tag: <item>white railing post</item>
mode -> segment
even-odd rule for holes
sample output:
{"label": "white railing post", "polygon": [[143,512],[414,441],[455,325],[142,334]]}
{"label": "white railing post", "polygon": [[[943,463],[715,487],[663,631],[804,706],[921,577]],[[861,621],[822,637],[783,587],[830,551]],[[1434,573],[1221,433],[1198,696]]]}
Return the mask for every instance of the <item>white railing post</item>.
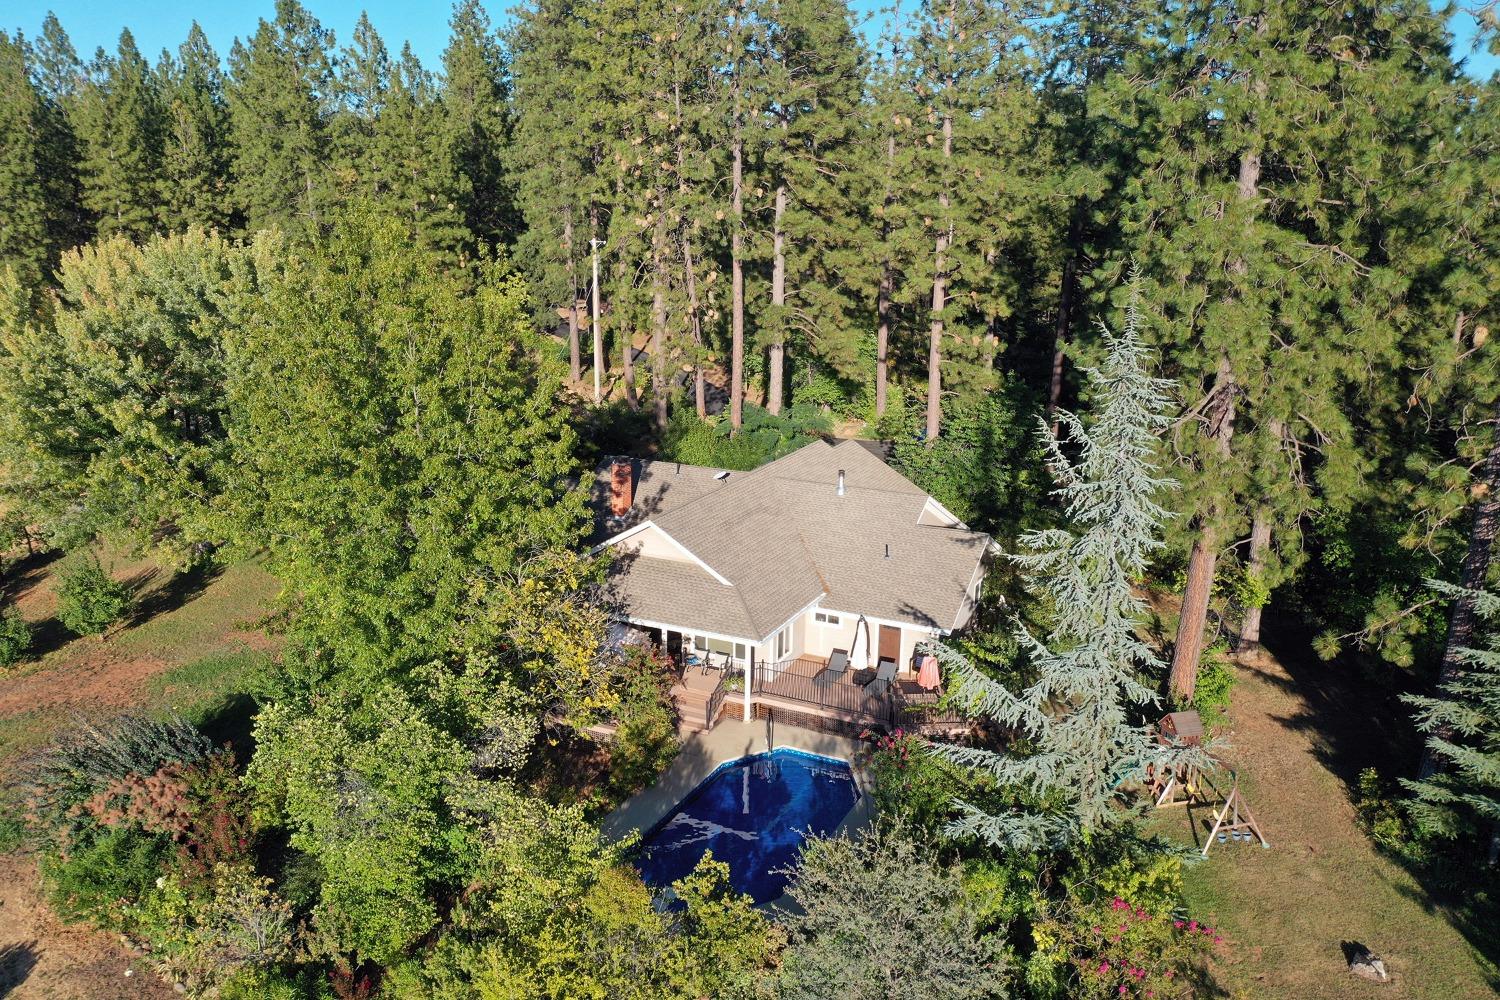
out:
{"label": "white railing post", "polygon": [[746,658],[744,666],[743,693],[743,721],[747,723],[752,721],[751,688],[753,654]]}

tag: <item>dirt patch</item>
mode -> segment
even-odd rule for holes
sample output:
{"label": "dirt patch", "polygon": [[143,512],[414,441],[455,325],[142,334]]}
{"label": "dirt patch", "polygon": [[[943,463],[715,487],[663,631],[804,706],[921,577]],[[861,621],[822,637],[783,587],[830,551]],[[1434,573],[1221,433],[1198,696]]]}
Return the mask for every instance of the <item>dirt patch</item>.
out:
{"label": "dirt patch", "polygon": [[[1236,996],[1339,1000],[1375,996],[1453,1000],[1496,996],[1494,972],[1410,874],[1378,852],[1361,828],[1349,795],[1348,776],[1375,762],[1390,770],[1412,753],[1410,743],[1400,732],[1403,712],[1345,667],[1323,663],[1296,645],[1281,652],[1294,669],[1267,653],[1237,665],[1226,764],[1240,769],[1247,799],[1272,847],[1215,845],[1208,860],[1188,871],[1188,896],[1195,916],[1214,922],[1231,944],[1219,971]],[[1345,942],[1361,942],[1381,956],[1393,973],[1394,982],[1377,986],[1350,976],[1342,953]],[[1179,812],[1158,814],[1158,823],[1176,838],[1186,835],[1189,825]],[[1194,840],[1201,846],[1207,809],[1191,812]],[[1227,773],[1215,779],[1228,788]]]}
{"label": "dirt patch", "polygon": [[146,680],[167,668],[167,662],[155,656],[121,658],[101,650],[75,660],[9,678],[0,690],[0,719],[28,712],[64,713],[74,711],[89,713],[102,710],[123,710],[136,703]]}
{"label": "dirt patch", "polygon": [[177,996],[140,957],[128,952],[114,937],[91,929],[61,925],[41,896],[35,867],[30,859],[0,855],[0,996],[13,1000],[166,1000]]}

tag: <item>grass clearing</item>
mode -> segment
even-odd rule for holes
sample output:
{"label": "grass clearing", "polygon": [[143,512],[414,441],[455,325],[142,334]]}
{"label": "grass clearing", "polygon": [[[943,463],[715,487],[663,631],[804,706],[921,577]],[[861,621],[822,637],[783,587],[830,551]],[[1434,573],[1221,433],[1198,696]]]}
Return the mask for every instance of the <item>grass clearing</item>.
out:
{"label": "grass clearing", "polygon": [[[1287,643],[1280,660],[1264,655],[1252,665],[1236,665],[1227,764],[1240,769],[1241,787],[1272,848],[1216,843],[1207,860],[1186,867],[1185,891],[1192,914],[1218,928],[1230,945],[1215,970],[1234,997],[1298,1000],[1354,1000],[1376,996],[1430,1000],[1468,1000],[1495,996],[1500,977],[1495,961],[1500,937],[1439,904],[1410,872],[1380,853],[1359,825],[1348,782],[1359,768],[1373,765],[1396,771],[1415,761],[1405,714],[1383,701],[1390,694],[1372,691],[1346,667],[1319,662],[1300,644]],[[1150,829],[1201,846],[1210,810],[1176,808],[1153,814]],[[1384,958],[1395,979],[1377,986],[1348,973],[1342,948],[1346,942],[1361,942]],[[1227,791],[1227,773],[1214,778]]]}
{"label": "grass clearing", "polygon": [[0,762],[41,743],[77,714],[100,716],[128,710],[152,712],[176,711],[207,730],[217,741],[246,739],[256,691],[272,667],[278,643],[258,629],[281,587],[256,559],[224,568],[210,567],[179,573],[157,563],[106,550],[100,561],[134,588],[134,601],[126,619],[103,637],[73,637],[55,620],[57,573],[66,561],[50,556],[33,557],[9,571],[5,582],[34,627],[34,656],[0,678]]}

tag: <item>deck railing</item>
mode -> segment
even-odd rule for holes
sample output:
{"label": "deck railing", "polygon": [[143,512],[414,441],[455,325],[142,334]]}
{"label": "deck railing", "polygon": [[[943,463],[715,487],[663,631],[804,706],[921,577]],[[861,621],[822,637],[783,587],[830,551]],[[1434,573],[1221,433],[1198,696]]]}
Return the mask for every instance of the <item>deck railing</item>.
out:
{"label": "deck railing", "polygon": [[874,672],[848,668],[840,675],[828,674],[826,662],[811,658],[793,657],[771,663],[757,664],[752,674],[752,695],[783,699],[825,711],[888,727],[950,726],[963,723],[962,716],[940,707],[934,700],[910,698],[900,683],[870,682]]}
{"label": "deck railing", "polygon": [[716,724],[727,692],[727,685],[730,675],[729,671],[720,671],[718,679],[708,700],[706,711],[706,724],[710,729]]}
{"label": "deck railing", "polygon": [[752,694],[782,698],[828,711],[860,716],[874,722],[889,723],[892,719],[898,696],[895,686],[885,683],[861,685],[854,680],[856,672],[852,667],[839,675],[828,674],[826,662],[802,658],[789,658],[775,663],[758,664],[752,677]]}

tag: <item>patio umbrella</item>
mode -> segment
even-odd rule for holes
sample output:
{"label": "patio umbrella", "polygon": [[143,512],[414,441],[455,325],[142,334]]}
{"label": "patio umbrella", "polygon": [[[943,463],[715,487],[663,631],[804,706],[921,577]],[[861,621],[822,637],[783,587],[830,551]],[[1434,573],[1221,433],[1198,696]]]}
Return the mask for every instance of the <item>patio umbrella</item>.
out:
{"label": "patio umbrella", "polygon": [[939,687],[940,681],[937,657],[929,654],[922,657],[921,665],[917,677],[917,682],[920,687],[926,690],[935,690]]}

